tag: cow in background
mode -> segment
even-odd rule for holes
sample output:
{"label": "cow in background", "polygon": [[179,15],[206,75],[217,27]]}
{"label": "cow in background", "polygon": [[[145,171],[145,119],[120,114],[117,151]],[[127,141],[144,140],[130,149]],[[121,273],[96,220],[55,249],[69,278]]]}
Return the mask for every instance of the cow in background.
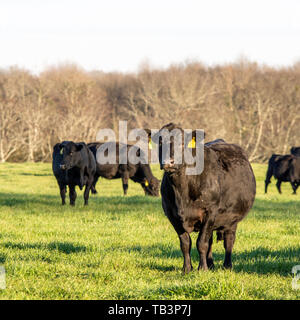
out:
{"label": "cow in background", "polygon": [[293,194],[296,194],[297,189],[300,184],[300,158],[293,155],[283,155],[273,154],[269,159],[265,182],[265,193],[267,193],[268,186],[271,181],[272,175],[277,180],[276,187],[281,195],[281,182],[290,182],[293,190]]}
{"label": "cow in background", "polygon": [[122,178],[122,183],[124,195],[127,195],[128,187],[128,183],[129,179],[140,184],[142,187],[146,195],[155,196],[159,196],[160,181],[154,176],[152,172],[149,164],[144,164],[140,163],[136,164],[133,164],[129,162],[126,164],[119,164],[119,151],[121,147],[126,148],[128,153],[128,148],[136,148],[137,153],[141,152],[140,149],[134,146],[122,144],[116,141],[116,164],[101,164],[97,162],[97,149],[104,143],[98,142],[88,144],[89,149],[91,150],[95,158],[96,162],[96,171],[92,188],[92,193],[97,193],[95,186],[100,176],[109,179],[115,179]]}
{"label": "cow in background", "polygon": [[61,143],[57,143],[53,148],[52,165],[53,171],[60,189],[60,193],[62,202],[62,205],[65,205],[65,199],[67,190],[67,186],[69,186],[69,191],[70,205],[75,205],[75,201],[77,196],[75,189],[78,185],[81,191],[85,185],[84,198],[84,202],[86,206],[88,204],[89,192],[92,185],[96,169],[96,165],[94,157],[90,150],[87,147],[85,143],[75,143],[71,141],[65,141]]}

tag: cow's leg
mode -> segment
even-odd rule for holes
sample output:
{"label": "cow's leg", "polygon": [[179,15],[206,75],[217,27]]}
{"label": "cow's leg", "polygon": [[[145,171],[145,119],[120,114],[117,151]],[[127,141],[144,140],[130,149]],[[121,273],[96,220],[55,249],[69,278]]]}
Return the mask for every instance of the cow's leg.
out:
{"label": "cow's leg", "polygon": [[128,186],[129,174],[128,172],[124,172],[122,175],[122,183],[124,195],[127,195]]}
{"label": "cow's leg", "polygon": [[209,245],[206,260],[207,258],[207,265],[209,269],[213,269],[214,267],[212,252],[213,236],[212,234],[209,240]]}
{"label": "cow's leg", "polygon": [[268,186],[270,183],[270,179],[268,182],[266,179],[265,184],[265,193],[267,193]]}
{"label": "cow's leg", "polygon": [[91,185],[91,190],[92,194],[97,194],[97,192],[96,187],[95,187],[97,182],[99,178],[99,176],[95,176],[93,180],[92,187]]}
{"label": "cow's leg", "polygon": [[278,190],[278,191],[281,195],[282,192],[281,191],[281,185],[282,181],[280,180],[278,180],[276,184],[276,186]]}
{"label": "cow's leg", "polygon": [[85,186],[84,197],[84,205],[88,205],[89,193],[93,183],[93,177],[89,177],[87,182]]}
{"label": "cow's leg", "polygon": [[70,205],[74,206],[75,205],[75,201],[77,196],[75,189],[75,185],[69,185],[69,191]]}
{"label": "cow's leg", "polygon": [[192,243],[191,238],[188,232],[183,232],[185,233],[179,234],[180,244],[181,249],[183,254],[184,259],[183,272],[185,274],[189,273],[192,269],[191,257],[190,256],[191,249]]}
{"label": "cow's leg", "polygon": [[203,231],[199,233],[197,240],[197,247],[199,255],[199,263],[198,270],[202,269],[204,270],[208,270],[207,258],[209,246],[209,241],[211,237],[211,236],[207,231]]}
{"label": "cow's leg", "polygon": [[293,189],[293,194],[297,195],[296,194],[296,193],[298,186],[297,182],[291,182],[291,185]]}
{"label": "cow's leg", "polygon": [[231,256],[233,247],[235,240],[236,226],[232,229],[224,231],[224,240],[225,256],[224,265],[223,263],[224,268],[229,269],[233,268],[232,267],[232,265]]}
{"label": "cow's leg", "polygon": [[212,259],[212,252],[210,252],[212,249],[212,242],[213,232],[212,228],[213,224],[213,220],[209,219],[205,223],[202,227],[197,239],[197,248],[199,255],[199,263],[198,270],[202,269],[207,271],[209,267],[207,259],[209,255],[210,261],[209,263],[211,267]]}
{"label": "cow's leg", "polygon": [[265,193],[267,193],[268,184],[270,184],[272,175],[273,175],[273,170],[271,165],[269,163],[268,168],[265,181]]}
{"label": "cow's leg", "polygon": [[66,191],[66,185],[62,184],[59,184],[60,192],[61,199],[62,201],[62,205],[65,205]]}
{"label": "cow's leg", "polygon": [[85,168],[81,168],[80,170],[79,185],[80,190],[82,190],[83,187],[85,183],[84,172],[85,172]]}

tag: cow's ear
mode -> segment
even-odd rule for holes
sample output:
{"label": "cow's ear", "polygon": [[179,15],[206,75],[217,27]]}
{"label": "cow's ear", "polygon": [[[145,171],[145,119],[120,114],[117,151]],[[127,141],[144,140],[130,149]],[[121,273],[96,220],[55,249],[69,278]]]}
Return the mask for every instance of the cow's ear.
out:
{"label": "cow's ear", "polygon": [[61,154],[63,154],[63,150],[64,146],[62,143],[57,143],[54,147],[54,151],[59,152]]}
{"label": "cow's ear", "polygon": [[77,144],[76,147],[76,151],[78,151],[82,150],[83,146],[82,144]]}
{"label": "cow's ear", "polygon": [[205,138],[205,134],[204,130],[194,130],[190,133],[185,135],[185,146],[189,148],[195,148],[196,146],[196,137],[198,131],[198,136],[199,136],[204,139]]}
{"label": "cow's ear", "polygon": [[152,149],[152,145],[151,130],[147,128],[143,130],[147,133],[148,139],[148,148],[151,149]]}
{"label": "cow's ear", "polygon": [[143,130],[147,133],[149,139],[150,137],[151,139],[151,129],[146,128],[146,129]]}
{"label": "cow's ear", "polygon": [[55,152],[59,152],[60,150],[60,143],[58,143],[54,145],[53,150]]}

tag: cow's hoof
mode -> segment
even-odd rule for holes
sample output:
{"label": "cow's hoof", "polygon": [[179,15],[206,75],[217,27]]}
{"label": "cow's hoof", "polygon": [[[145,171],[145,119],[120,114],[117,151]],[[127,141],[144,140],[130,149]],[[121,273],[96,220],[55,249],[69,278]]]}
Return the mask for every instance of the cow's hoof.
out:
{"label": "cow's hoof", "polygon": [[191,266],[189,267],[183,267],[182,271],[182,275],[185,275],[189,273],[193,270],[193,267]]}
{"label": "cow's hoof", "polygon": [[207,262],[208,269],[213,270],[215,267],[212,259],[208,259]]}
{"label": "cow's hoof", "polygon": [[198,269],[198,271],[208,271],[209,270],[208,266],[200,266],[199,264]]}
{"label": "cow's hoof", "polygon": [[232,269],[232,264],[224,264],[223,267],[224,269],[229,270],[231,271]]}

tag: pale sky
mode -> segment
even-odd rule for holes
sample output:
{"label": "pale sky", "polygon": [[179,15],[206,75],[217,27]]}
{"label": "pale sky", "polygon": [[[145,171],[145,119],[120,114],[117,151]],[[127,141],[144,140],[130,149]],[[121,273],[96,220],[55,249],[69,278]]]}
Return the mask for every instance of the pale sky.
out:
{"label": "pale sky", "polygon": [[290,65],[300,60],[300,0],[173,0],[22,0],[0,0],[0,69],[15,65],[37,73],[50,66],[68,63],[75,63],[87,70],[118,71],[125,72],[138,70],[140,64],[148,60],[153,67],[166,67],[172,63],[178,63],[191,60],[196,60],[210,65],[235,61],[241,56],[246,56],[249,60],[274,66],[283,66]]}

